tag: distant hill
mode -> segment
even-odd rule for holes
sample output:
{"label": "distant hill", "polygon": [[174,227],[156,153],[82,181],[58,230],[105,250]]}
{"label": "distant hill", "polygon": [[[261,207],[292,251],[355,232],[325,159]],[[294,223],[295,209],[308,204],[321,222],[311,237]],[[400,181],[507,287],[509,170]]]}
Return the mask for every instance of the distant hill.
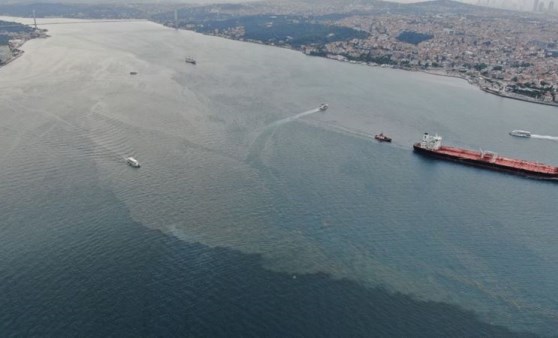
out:
{"label": "distant hill", "polygon": [[[97,3],[104,0],[43,0],[39,3],[16,0],[0,0],[0,15],[31,17],[34,9],[38,17],[49,17],[124,19],[148,19],[158,14],[168,12],[173,13],[175,9],[210,6],[225,6],[223,5],[208,5],[210,3],[221,3],[238,4],[250,2],[255,2],[249,5],[267,9],[269,14],[276,9],[277,14],[286,14],[309,15],[309,13],[315,12],[330,16],[351,14],[355,15],[372,15],[389,13],[407,15],[427,15],[448,13],[462,15],[483,12],[483,13],[492,12],[499,14],[510,11],[472,5],[450,0],[437,0],[405,4],[387,1],[371,0],[284,0],[276,1],[268,0],[264,1],[250,0],[114,0],[110,3]],[[198,6],[194,5],[205,4],[206,5]]]}
{"label": "distant hill", "polygon": [[480,7],[451,0],[435,0],[433,1],[427,1],[414,3],[404,4],[391,3],[393,10],[401,13],[410,14],[414,13],[418,14],[439,13],[462,13],[479,12]]}
{"label": "distant hill", "polygon": [[23,17],[29,17],[33,15],[34,10],[37,17],[57,17],[80,18],[108,18],[115,19],[138,18],[144,18],[146,13],[134,7],[113,5],[96,5],[74,4],[36,3],[34,4],[10,4],[0,5],[0,15],[5,15]]}

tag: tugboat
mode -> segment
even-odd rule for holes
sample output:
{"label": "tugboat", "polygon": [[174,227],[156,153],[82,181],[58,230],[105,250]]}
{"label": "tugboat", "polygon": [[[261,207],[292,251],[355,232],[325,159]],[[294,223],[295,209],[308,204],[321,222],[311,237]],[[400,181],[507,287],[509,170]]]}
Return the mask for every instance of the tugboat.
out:
{"label": "tugboat", "polygon": [[196,65],[196,60],[190,57],[185,57],[185,62],[188,63],[195,65]]}
{"label": "tugboat", "polygon": [[392,140],[391,138],[383,134],[383,132],[374,136],[375,139],[381,142],[391,142]]}
{"label": "tugboat", "polygon": [[140,168],[140,164],[139,163],[135,158],[131,157],[127,157],[126,159],[126,163],[130,166],[134,168]]}
{"label": "tugboat", "polygon": [[318,109],[323,112],[327,110],[328,108],[328,104],[324,103],[320,105]]}

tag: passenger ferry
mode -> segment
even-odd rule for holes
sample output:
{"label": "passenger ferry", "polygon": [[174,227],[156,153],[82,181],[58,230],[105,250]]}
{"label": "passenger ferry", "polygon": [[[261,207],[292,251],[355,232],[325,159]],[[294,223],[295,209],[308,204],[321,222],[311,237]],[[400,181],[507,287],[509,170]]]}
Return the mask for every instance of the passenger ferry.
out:
{"label": "passenger ferry", "polygon": [[135,158],[131,157],[127,157],[126,159],[126,163],[130,166],[136,168],[140,168],[140,164],[139,163]]}
{"label": "passenger ferry", "polygon": [[531,132],[523,130],[514,130],[508,133],[512,136],[528,138],[531,137]]}

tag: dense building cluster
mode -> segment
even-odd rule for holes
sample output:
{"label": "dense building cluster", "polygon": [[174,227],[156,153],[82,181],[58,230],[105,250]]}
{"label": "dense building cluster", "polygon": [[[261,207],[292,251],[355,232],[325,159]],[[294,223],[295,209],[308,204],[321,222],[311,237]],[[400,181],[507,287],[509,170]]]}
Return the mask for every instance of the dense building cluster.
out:
{"label": "dense building cluster", "polygon": [[[315,46],[309,48],[323,48],[328,55],[339,55],[356,60],[375,59],[404,68],[438,70],[453,73],[461,74],[476,82],[503,89],[524,86],[534,89],[555,86],[547,91],[543,89],[544,95],[550,97],[558,82],[558,17],[528,16],[517,13],[507,13],[501,17],[496,17],[492,15],[430,15],[422,17],[407,15],[353,16],[344,18],[334,23],[367,31],[370,35],[367,39],[338,42],[322,46]],[[432,35],[431,39],[415,45],[397,40],[399,33],[410,31]]]}
{"label": "dense building cluster", "polygon": [[[284,40],[284,46],[299,49],[310,55],[326,56],[332,59],[424,71],[462,77],[494,93],[532,100],[554,102],[558,85],[558,16],[534,12],[529,13],[523,12],[492,9],[446,1],[435,1],[429,3],[410,5],[379,4],[352,9],[327,7],[316,7],[307,15],[308,20],[335,26],[347,27],[368,33],[366,37],[325,43],[311,43],[301,46],[291,46]],[[260,13],[296,14],[303,11],[291,2],[283,2],[270,7],[251,7],[249,12],[253,15]],[[219,34],[242,40],[242,27],[238,27],[228,36],[227,32]]]}
{"label": "dense building cluster", "polygon": [[[238,19],[233,26],[208,32],[230,38],[271,44],[300,50],[309,55],[323,56],[338,60],[424,71],[440,74],[462,77],[490,92],[532,100],[554,102],[558,85],[558,16],[537,12],[522,12],[467,5],[443,0],[407,5],[380,2],[356,5],[352,7],[336,3],[309,8],[305,3],[284,0],[273,3],[266,2],[249,5],[232,5],[228,7],[208,6],[205,11],[195,10],[196,25],[184,22],[182,27],[207,32],[198,28],[215,24],[215,13]],[[272,40],[252,38],[243,22],[254,16],[269,16],[269,27],[278,24],[271,15],[288,16],[298,16],[291,22],[302,22],[348,28],[367,34],[357,38],[340,39],[331,37],[330,41],[316,40],[295,44],[296,37],[289,36]]]}

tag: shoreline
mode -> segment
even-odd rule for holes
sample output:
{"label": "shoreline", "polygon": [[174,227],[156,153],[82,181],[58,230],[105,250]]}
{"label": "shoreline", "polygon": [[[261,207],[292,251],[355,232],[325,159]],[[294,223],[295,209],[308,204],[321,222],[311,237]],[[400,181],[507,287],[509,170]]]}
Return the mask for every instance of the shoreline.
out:
{"label": "shoreline", "polygon": [[[248,39],[240,39],[217,34],[204,33],[189,29],[179,28],[181,30],[185,30],[208,36],[223,38],[229,40],[237,41],[262,45],[287,49],[298,52],[304,55],[312,57],[317,57],[333,61],[346,63],[357,64],[372,67],[388,68],[414,72],[418,72],[430,75],[455,78],[463,80],[475,87],[486,93],[505,98],[531,103],[555,107],[558,107],[558,102],[539,101],[528,97],[524,97],[508,95],[481,85],[481,84],[473,80],[468,76],[457,74],[448,73],[445,69],[440,72],[427,70],[415,69],[409,69],[391,65],[375,64],[370,64],[365,62],[353,60],[342,60],[320,55],[311,55],[306,53],[302,50],[291,46],[282,46],[270,44],[260,41]],[[174,28],[161,23],[155,22],[169,28]]]}
{"label": "shoreline", "polygon": [[[35,29],[34,31],[18,38],[22,42],[10,47],[9,41],[7,46],[9,46],[12,56],[6,61],[0,64],[0,71],[4,67],[10,64],[22,56],[26,52],[20,48],[25,45],[29,40],[44,38],[48,38],[49,36],[46,29]],[[14,17],[12,17],[18,19],[20,18]],[[29,26],[31,25],[26,25]]]}
{"label": "shoreline", "polygon": [[[427,70],[415,69],[408,69],[390,65],[386,66],[378,64],[373,65],[363,62],[351,60],[339,60],[325,56],[317,56],[309,55],[298,49],[285,47],[287,48],[301,53],[308,56],[319,57],[334,61],[355,64],[360,64],[365,66],[387,68],[413,72],[418,72],[435,76],[449,77],[463,80],[475,87],[486,93],[505,98],[531,103],[555,107],[558,107],[558,102],[536,100],[526,96],[522,97],[517,94],[517,96],[507,95],[499,91],[494,90],[482,85],[478,82],[474,81],[470,76],[465,76],[457,74],[453,74],[443,70],[440,72],[435,72]],[[232,39],[232,40],[245,41],[245,40]],[[267,45],[264,42],[259,44]],[[268,45],[274,47],[276,46],[270,45]]]}
{"label": "shoreline", "polygon": [[0,64],[0,69],[8,65],[17,59],[24,54],[24,51],[17,49],[16,50],[17,53],[11,57],[8,61],[5,62]]}
{"label": "shoreline", "polygon": [[558,107],[558,102],[551,102],[535,100],[527,98],[520,97],[508,95],[496,90],[481,86],[480,89],[485,92],[491,94],[504,98],[505,98],[532,103],[550,106],[557,107]]}
{"label": "shoreline", "polygon": [[26,52],[23,50],[19,48],[23,46],[27,43],[27,42],[34,39],[43,38],[48,38],[49,36],[44,32],[40,32],[38,36],[27,39],[24,39],[23,41],[18,47],[11,50],[12,54],[12,57],[4,63],[0,63],[0,70],[4,67],[10,64],[22,56]]}
{"label": "shoreline", "polygon": [[[483,85],[477,81],[474,81],[471,77],[456,73],[451,73],[444,69],[436,70],[416,69],[406,68],[390,65],[370,63],[359,61],[346,59],[338,59],[324,55],[311,55],[306,53],[301,49],[286,45],[281,45],[269,44],[261,41],[249,39],[243,39],[231,37],[224,35],[199,32],[189,29],[179,28],[179,29],[193,32],[204,35],[222,38],[230,40],[255,44],[273,47],[278,47],[298,52],[306,56],[323,58],[329,60],[372,67],[388,68],[414,72],[418,72],[430,75],[454,78],[464,80],[470,85],[478,88],[483,92],[504,98],[531,103],[555,107],[558,107],[558,102],[536,100],[526,96],[514,95],[508,95],[500,91],[492,89]],[[49,36],[45,31],[39,30],[38,36],[25,39],[22,44],[15,48],[13,57],[0,65],[0,69],[8,65],[16,60],[24,54],[24,50],[18,49],[30,40],[40,38],[48,38]],[[162,23],[150,20],[145,20],[161,25],[165,27],[175,29]]]}

